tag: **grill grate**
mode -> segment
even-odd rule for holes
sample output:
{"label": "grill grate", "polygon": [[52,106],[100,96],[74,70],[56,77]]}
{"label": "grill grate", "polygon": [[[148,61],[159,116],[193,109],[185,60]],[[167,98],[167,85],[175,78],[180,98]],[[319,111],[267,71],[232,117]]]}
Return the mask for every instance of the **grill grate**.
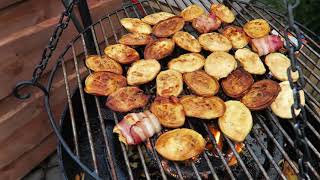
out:
{"label": "grill grate", "polygon": [[[108,45],[116,42],[126,32],[120,25],[119,20],[124,17],[140,17],[159,11],[166,11],[178,14],[180,10],[193,3],[200,5],[208,11],[213,0],[201,0],[197,1],[187,0],[178,1],[174,0],[145,0],[126,6],[104,17],[73,40],[66,48],[49,78],[49,87],[62,68],[68,103],[65,114],[65,119],[62,123],[62,135],[80,161],[99,176],[103,178],[112,177],[112,179],[137,179],[136,169],[132,165],[132,150],[137,156],[144,179],[154,179],[153,171],[158,171],[158,179],[171,179],[163,160],[154,149],[154,137],[147,141],[151,147],[149,151],[153,154],[156,168],[152,168],[149,164],[148,148],[143,145],[139,145],[133,150],[126,148],[124,144],[120,144],[110,132],[110,128],[120,120],[121,114],[108,111],[104,106],[105,99],[87,95],[83,90],[82,79],[92,72],[85,67],[83,62],[86,56],[95,53],[88,50],[87,33],[92,33],[96,54],[101,55],[101,49]],[[253,112],[255,126],[250,134],[254,143],[248,138],[244,141],[245,146],[252,163],[248,163],[237,151],[234,144],[227,137],[223,136],[223,140],[236,157],[238,163],[237,168],[230,167],[223,151],[217,148],[217,144],[206,123],[202,122],[198,123],[188,118],[187,127],[196,128],[195,126],[201,126],[216,151],[223,170],[222,172],[212,164],[210,152],[206,151],[202,156],[209,172],[208,179],[236,179],[240,176],[235,169],[240,169],[242,176],[247,179],[254,179],[258,177],[264,179],[286,179],[278,162],[282,158],[287,161],[296,174],[300,170],[293,161],[296,156],[294,152],[294,139],[291,122],[279,120],[269,109],[261,112]],[[307,85],[305,90],[307,99],[306,109],[309,116],[307,126],[307,136],[306,140],[311,151],[314,162],[320,162],[320,136],[318,132],[320,128],[320,115],[315,109],[320,108],[320,92],[319,88],[320,80],[320,56],[319,52],[320,46],[309,35],[304,33],[307,43],[303,43],[304,47],[298,56],[298,61],[303,68]],[[237,14],[236,24],[241,25],[252,19],[259,18],[266,19],[274,30],[283,36],[282,30],[284,27],[282,15],[259,6],[254,5],[240,1],[225,1]],[[192,180],[205,178],[199,169],[199,163],[191,162],[187,166],[191,167]],[[179,179],[184,179],[186,175],[182,164],[171,162],[175,177]],[[308,163],[311,177],[320,179],[319,173],[320,165],[316,163]],[[199,35],[187,25],[184,29],[197,37]],[[69,79],[71,75],[75,76],[76,82],[75,88]],[[73,62],[64,61],[69,54],[73,58]],[[145,88],[150,92],[155,88],[151,85]],[[257,167],[253,170],[261,171],[255,174],[249,165]],[[68,178],[73,179],[75,174],[69,175],[67,171]],[[270,150],[270,146],[276,147],[274,151]],[[74,96],[70,91],[76,89]],[[47,101],[49,111],[51,105]],[[67,153],[62,148],[62,154]],[[76,169],[78,173],[84,170]],[[85,53],[79,56],[80,51]]]}

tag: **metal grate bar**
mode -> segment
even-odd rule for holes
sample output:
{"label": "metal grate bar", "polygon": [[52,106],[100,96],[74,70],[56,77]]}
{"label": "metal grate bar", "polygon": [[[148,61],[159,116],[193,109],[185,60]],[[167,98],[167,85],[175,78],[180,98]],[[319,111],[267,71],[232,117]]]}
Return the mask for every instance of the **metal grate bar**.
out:
{"label": "metal grate bar", "polygon": [[160,159],[156,151],[155,152],[154,142],[153,144],[152,140],[148,139],[148,142],[149,140],[152,148],[152,153],[155,155],[156,161],[159,167],[161,175],[163,179],[163,180],[167,180],[167,177],[161,164]]}

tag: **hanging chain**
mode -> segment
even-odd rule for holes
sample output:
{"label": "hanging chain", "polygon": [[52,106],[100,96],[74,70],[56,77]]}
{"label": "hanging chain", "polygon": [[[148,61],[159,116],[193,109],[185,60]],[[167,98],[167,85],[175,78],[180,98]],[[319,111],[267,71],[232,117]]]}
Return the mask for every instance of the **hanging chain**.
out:
{"label": "hanging chain", "polygon": [[[304,107],[301,103],[300,95],[299,91],[303,90],[305,83],[304,77],[300,66],[297,62],[297,60],[295,56],[295,52],[299,51],[302,45],[301,36],[300,30],[294,22],[293,10],[300,4],[300,0],[295,0],[294,3],[291,3],[290,0],[283,0],[288,10],[287,14],[289,25],[285,27],[285,35],[286,47],[288,50],[289,57],[291,62],[291,66],[287,70],[287,74],[290,85],[293,91],[294,102],[291,108],[291,112],[293,119],[294,124],[295,140],[295,148],[299,157],[298,161],[299,169],[299,175],[301,179],[310,179],[308,172],[308,168],[307,164],[310,159],[310,154],[308,146],[306,141],[305,130],[307,119],[306,112]],[[295,34],[298,42],[297,45],[291,44],[288,36],[290,31]],[[296,73],[294,72],[298,72],[299,78],[295,83],[292,78],[292,73]],[[295,112],[300,110],[302,118],[298,118]],[[303,153],[299,153],[299,149],[301,152]]]}

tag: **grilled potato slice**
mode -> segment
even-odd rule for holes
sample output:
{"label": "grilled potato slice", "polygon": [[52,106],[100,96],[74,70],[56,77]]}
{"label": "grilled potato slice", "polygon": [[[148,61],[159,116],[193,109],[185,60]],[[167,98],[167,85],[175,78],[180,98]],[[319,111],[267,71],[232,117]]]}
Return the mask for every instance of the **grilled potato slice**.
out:
{"label": "grilled potato slice", "polygon": [[227,23],[231,23],[235,20],[235,16],[233,12],[227,7],[223,4],[212,4],[210,9],[212,13],[216,14],[217,17],[223,22]]}
{"label": "grilled potato slice", "polygon": [[203,97],[191,95],[186,95],[188,96],[183,96],[180,100],[184,108],[184,109],[186,116],[209,120],[217,118],[223,115],[225,112],[226,107],[224,101],[222,100],[218,97],[212,96],[214,97]]}
{"label": "grilled potato slice", "polygon": [[248,22],[243,26],[244,30],[249,37],[254,38],[261,38],[267,35],[268,35],[271,30],[269,25],[267,21],[263,19],[255,19]]}
{"label": "grilled potato slice", "polygon": [[166,12],[158,12],[156,13],[155,13],[148,15],[141,19],[144,22],[151,25],[155,25],[161,21],[165,20],[171,17],[175,16],[176,15]]}
{"label": "grilled potato slice", "polygon": [[220,87],[218,81],[214,78],[208,75],[208,74],[201,70],[197,71],[185,73],[184,72],[183,77],[184,81],[191,90],[196,94],[200,96],[208,97],[213,96],[218,93]]}
{"label": "grilled potato slice", "polygon": [[175,44],[173,40],[165,38],[162,38],[155,40],[147,45],[144,51],[144,58],[147,59],[154,59],[159,60],[164,58],[170,55],[174,50]]}
{"label": "grilled potato slice", "polygon": [[122,64],[130,64],[140,59],[140,57],[137,51],[134,49],[128,46],[121,44],[113,44],[115,45],[111,45],[107,46],[104,50],[104,53],[109,57]]}
{"label": "grilled potato slice", "polygon": [[231,72],[237,68],[237,63],[233,56],[225,52],[214,52],[208,56],[206,60],[204,68],[206,72],[210,75],[214,77],[218,80],[221,78],[227,77]]}
{"label": "grilled potato slice", "polygon": [[[288,80],[287,71],[288,67],[292,66],[291,65],[291,63],[289,59],[284,55],[280,53],[272,53],[268,55],[267,55],[265,59],[265,63],[269,68],[270,71],[275,78],[281,81],[286,81]],[[293,80],[293,81],[297,81],[299,77],[299,76],[298,72],[292,72],[291,70],[291,76]]]}
{"label": "grilled potato slice", "polygon": [[223,51],[227,52],[232,48],[232,44],[230,40],[224,36],[218,33],[212,32],[214,33],[209,33],[200,35],[199,37],[199,41],[202,47],[206,50],[214,52],[215,51]]}
{"label": "grilled potato slice", "polygon": [[205,62],[205,58],[200,54],[196,53],[187,53],[189,54],[184,54],[176,58],[171,60],[168,64],[168,68],[171,69],[178,71],[182,73],[195,71],[200,69],[204,66]]}
{"label": "grilled potato slice", "polygon": [[[289,81],[284,81],[279,84],[281,89],[280,93],[279,94],[276,98],[274,102],[271,104],[271,108],[274,113],[279,117],[285,119],[290,119],[292,118],[291,109],[292,104],[293,106],[294,101],[293,97],[293,93],[289,83]],[[305,100],[304,91],[302,90],[299,91],[300,97],[300,101],[303,106],[305,105]],[[295,114],[298,116],[301,110],[295,110]]]}
{"label": "grilled potato slice", "polygon": [[230,40],[232,44],[233,48],[238,49],[245,47],[249,43],[250,39],[246,34],[242,28],[237,26],[228,26],[223,30],[222,34]]}
{"label": "grilled potato slice", "polygon": [[253,124],[252,116],[250,111],[245,105],[238,101],[234,101],[232,100],[226,102],[226,111],[223,116],[219,118],[218,123],[219,126],[223,134],[225,135],[232,140],[237,142],[241,142],[245,140],[246,137],[250,132],[252,128]]}
{"label": "grilled potato slice", "polygon": [[152,29],[150,25],[144,22],[137,18],[124,18],[120,20],[120,21],[122,25],[123,26],[130,32],[135,33],[150,34],[152,33]]}
{"label": "grilled potato slice", "polygon": [[119,43],[122,44],[130,46],[135,46],[146,45],[153,41],[153,40],[152,36],[146,34],[136,33],[129,33],[124,35],[120,38]]}
{"label": "grilled potato slice", "polygon": [[164,71],[163,71],[159,73],[156,79],[157,90],[157,94],[164,97],[177,96],[182,92],[183,88],[183,82],[182,75],[180,72],[173,70],[169,70],[171,69]]}
{"label": "grilled potato slice", "polygon": [[185,22],[183,18],[179,16],[174,16],[165,20],[161,21],[153,27],[153,31],[152,31],[155,36],[160,37],[168,37],[172,35],[181,30],[184,26]]}
{"label": "grilled potato slice", "polygon": [[186,50],[192,52],[197,53],[201,51],[201,46],[198,40],[193,36],[187,32],[179,31],[174,34],[173,39],[177,45]]}
{"label": "grilled potato slice", "polygon": [[235,58],[238,60],[245,70],[252,74],[256,74],[261,75],[265,73],[266,71],[266,70],[263,63],[260,58],[259,55],[253,52],[249,49],[245,48],[241,49],[238,49],[235,54]]}
{"label": "grilled potato slice", "polygon": [[165,127],[172,128],[177,128],[183,126],[185,121],[185,115],[182,104],[180,104],[179,100],[175,97],[163,97],[157,96],[152,104],[150,109],[153,114],[157,117],[161,125]]}
{"label": "grilled potato slice", "polygon": [[93,71],[97,72],[102,71],[112,72],[116,74],[120,74],[120,76],[123,72],[121,65],[112,59],[107,56],[103,56],[91,55],[92,56],[88,56],[88,57],[85,62],[86,62],[86,66]]}
{"label": "grilled potato slice", "polygon": [[87,77],[85,81],[85,87],[84,89],[86,93],[94,95],[103,96],[107,96],[114,92],[118,89],[127,85],[126,80],[124,76],[109,72],[94,72]]}
{"label": "grilled potato slice", "polygon": [[157,60],[151,59],[147,60],[141,60],[137,61],[131,65],[127,72],[127,83],[130,85],[139,85],[152,81],[156,76],[159,72],[161,68],[160,64]]}
{"label": "grilled potato slice", "polygon": [[204,9],[203,9],[198,5],[194,4],[189,6],[188,7],[183,10],[182,9],[181,15],[185,21],[191,21],[196,18],[204,14],[205,13]]}
{"label": "grilled potato slice", "polygon": [[158,153],[163,157],[169,160],[176,161],[184,161],[200,155],[205,149],[206,142],[202,135],[195,131],[191,129],[183,128],[179,129],[177,129],[166,132],[159,137],[156,142],[155,147]]}
{"label": "grilled potato slice", "polygon": [[144,94],[142,90],[137,87],[123,87],[114,92],[108,96],[106,104],[107,107],[114,111],[121,112],[128,112],[134,109],[138,108],[143,107],[147,104],[148,100],[148,96]]}

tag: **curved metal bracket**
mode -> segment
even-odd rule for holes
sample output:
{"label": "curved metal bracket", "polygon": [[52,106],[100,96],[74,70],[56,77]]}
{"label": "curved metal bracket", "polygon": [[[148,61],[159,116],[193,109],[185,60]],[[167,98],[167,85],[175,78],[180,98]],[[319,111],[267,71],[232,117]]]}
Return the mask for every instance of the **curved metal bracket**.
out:
{"label": "curved metal bracket", "polygon": [[41,90],[44,94],[45,96],[49,96],[48,90],[41,84],[36,81],[28,80],[26,81],[24,81],[18,82],[12,92],[15,97],[19,99],[23,100],[27,99],[31,97],[31,93],[24,94],[21,94],[21,90],[24,88],[29,87],[36,87]]}

